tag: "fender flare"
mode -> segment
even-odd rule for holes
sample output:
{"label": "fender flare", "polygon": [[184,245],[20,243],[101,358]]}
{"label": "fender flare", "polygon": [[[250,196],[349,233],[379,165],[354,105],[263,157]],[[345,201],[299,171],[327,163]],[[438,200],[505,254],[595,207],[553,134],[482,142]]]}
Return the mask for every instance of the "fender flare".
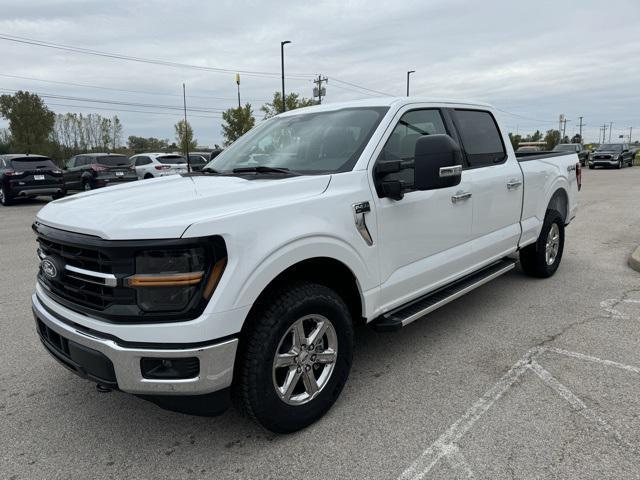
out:
{"label": "fender flare", "polygon": [[352,246],[337,237],[317,236],[300,238],[275,248],[264,257],[256,266],[243,283],[242,287],[233,300],[234,307],[253,305],[260,295],[275,278],[291,267],[304,261],[316,258],[328,258],[339,262],[349,269],[354,276],[363,307],[363,311],[366,311],[364,291],[375,286],[375,280],[365,261]]}

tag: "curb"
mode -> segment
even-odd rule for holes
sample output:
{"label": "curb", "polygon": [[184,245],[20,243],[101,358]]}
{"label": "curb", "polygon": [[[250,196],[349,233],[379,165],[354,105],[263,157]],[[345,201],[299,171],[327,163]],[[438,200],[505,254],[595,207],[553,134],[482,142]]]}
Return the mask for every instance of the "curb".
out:
{"label": "curb", "polygon": [[628,262],[628,263],[631,268],[639,272],[640,272],[640,247],[639,245],[629,257]]}

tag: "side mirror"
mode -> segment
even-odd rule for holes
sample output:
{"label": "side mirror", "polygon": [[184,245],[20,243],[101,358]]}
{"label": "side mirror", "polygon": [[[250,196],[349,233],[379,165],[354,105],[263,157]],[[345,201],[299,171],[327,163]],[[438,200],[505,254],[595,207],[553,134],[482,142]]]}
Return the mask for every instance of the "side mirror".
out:
{"label": "side mirror", "polygon": [[421,136],[417,141],[415,148],[414,173],[414,189],[419,190],[428,190],[451,187],[459,184],[461,180],[462,168],[462,153],[460,147],[450,136],[443,134]]}

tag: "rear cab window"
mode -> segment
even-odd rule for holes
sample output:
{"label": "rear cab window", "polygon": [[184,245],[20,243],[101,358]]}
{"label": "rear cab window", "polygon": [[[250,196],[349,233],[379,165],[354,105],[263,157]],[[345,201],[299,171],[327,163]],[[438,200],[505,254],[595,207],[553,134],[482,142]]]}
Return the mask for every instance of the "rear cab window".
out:
{"label": "rear cab window", "polygon": [[491,113],[487,111],[479,110],[455,109],[453,112],[454,121],[461,139],[462,147],[465,153],[468,162],[469,168],[475,168],[499,164],[504,162],[507,158],[506,150],[496,121]]}

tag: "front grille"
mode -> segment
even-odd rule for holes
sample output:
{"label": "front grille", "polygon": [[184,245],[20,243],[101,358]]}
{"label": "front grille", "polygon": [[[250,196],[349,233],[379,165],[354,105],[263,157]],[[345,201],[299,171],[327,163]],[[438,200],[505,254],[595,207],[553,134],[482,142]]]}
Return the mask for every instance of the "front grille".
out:
{"label": "front grille", "polygon": [[[88,281],[80,275],[64,270],[58,278],[51,280],[40,271],[38,277],[42,285],[51,293],[69,302],[78,304],[87,308],[102,311],[111,305],[114,300],[114,288],[99,284],[94,281]],[[67,244],[40,235],[38,239],[40,255],[57,257],[62,259],[66,265],[101,273],[112,273],[112,260],[104,253],[99,250]]]}

